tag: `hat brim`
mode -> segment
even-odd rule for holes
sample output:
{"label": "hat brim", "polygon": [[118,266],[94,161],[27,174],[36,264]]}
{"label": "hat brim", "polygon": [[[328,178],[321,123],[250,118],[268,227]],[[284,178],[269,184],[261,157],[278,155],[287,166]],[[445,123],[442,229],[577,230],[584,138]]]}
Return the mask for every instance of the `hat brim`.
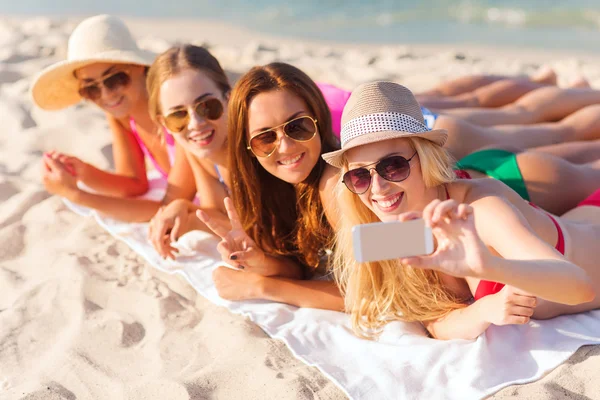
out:
{"label": "hat brim", "polygon": [[150,66],[156,56],[154,53],[144,50],[130,51],[117,50],[101,53],[96,55],[92,58],[77,60],[67,60],[56,63],[49,66],[43,70],[35,77],[30,89],[30,93],[33,100],[40,108],[47,110],[58,110],[75,104],[82,100],[78,92],[79,84],[74,74],[76,70],[85,66],[96,63],[133,64],[131,65]]}
{"label": "hat brim", "polygon": [[351,140],[345,145],[343,149],[323,154],[322,157],[327,163],[337,168],[342,168],[343,164],[343,155],[350,149],[377,142],[400,138],[419,137],[433,142],[441,146],[445,144],[448,134],[446,129],[434,129],[432,130],[419,133],[394,131],[384,131],[365,134],[357,137]]}

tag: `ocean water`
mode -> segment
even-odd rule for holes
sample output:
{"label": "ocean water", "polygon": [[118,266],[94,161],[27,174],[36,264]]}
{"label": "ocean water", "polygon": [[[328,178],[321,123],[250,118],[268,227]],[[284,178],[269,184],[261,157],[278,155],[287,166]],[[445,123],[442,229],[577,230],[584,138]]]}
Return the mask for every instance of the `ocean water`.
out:
{"label": "ocean water", "polygon": [[542,49],[565,49],[592,52],[600,51],[600,0],[412,0],[299,0],[293,1],[271,0],[179,0],[173,1],[155,0],[0,0],[0,14],[39,15],[91,15],[101,13],[110,13],[122,16],[208,18],[242,25],[255,30],[273,34],[350,42],[374,42],[418,44],[471,44],[487,46],[505,46]]}

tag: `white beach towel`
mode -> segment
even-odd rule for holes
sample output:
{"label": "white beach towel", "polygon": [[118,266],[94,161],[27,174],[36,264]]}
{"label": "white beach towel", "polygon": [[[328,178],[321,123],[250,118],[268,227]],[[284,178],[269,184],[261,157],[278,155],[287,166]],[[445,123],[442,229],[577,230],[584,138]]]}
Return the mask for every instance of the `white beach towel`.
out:
{"label": "white beach towel", "polygon": [[[343,313],[312,309],[303,309],[281,304],[263,301],[228,302],[219,297],[211,280],[211,272],[219,264],[216,239],[203,232],[192,232],[183,236],[178,243],[183,254],[176,261],[162,260],[146,239],[148,225],[124,223],[100,216],[95,212],[66,202],[74,212],[95,218],[100,225],[114,236],[126,243],[154,267],[162,271],[183,275],[196,290],[210,301],[228,308],[231,312],[247,316],[273,337],[284,341],[297,358],[319,369],[353,399],[478,399],[486,397],[507,386],[535,381],[562,363],[582,345],[600,343],[600,311],[596,311],[544,321],[536,321],[524,326],[490,327],[485,334],[475,341],[456,340],[440,341],[428,338],[420,325],[397,322],[389,324],[378,341],[361,340],[354,336],[349,327],[349,318]],[[159,199],[164,185],[154,183],[148,197]]]}

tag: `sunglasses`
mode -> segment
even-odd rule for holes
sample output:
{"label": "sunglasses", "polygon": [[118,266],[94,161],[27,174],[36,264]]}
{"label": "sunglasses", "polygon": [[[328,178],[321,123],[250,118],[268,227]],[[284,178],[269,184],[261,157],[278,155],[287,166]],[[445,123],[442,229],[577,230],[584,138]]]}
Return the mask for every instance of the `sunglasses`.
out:
{"label": "sunglasses", "polygon": [[124,71],[119,71],[105,77],[101,80],[85,86],[80,87],[78,93],[79,91],[80,96],[86,99],[94,101],[100,99],[102,92],[101,87],[104,86],[107,90],[112,91],[118,88],[128,86],[131,82],[130,75]]}
{"label": "sunglasses", "polygon": [[287,137],[299,142],[303,142],[311,140],[317,134],[317,120],[309,116],[301,116],[265,131],[260,132],[251,138],[247,147],[256,157],[268,157],[273,154],[279,144],[280,140],[276,131],[280,128]]}
{"label": "sunglasses", "polygon": [[[223,114],[223,104],[216,97],[198,102],[193,105],[193,109],[197,116],[210,120],[218,120]],[[190,114],[188,110],[182,109],[169,114],[164,117],[164,124],[169,131],[173,133],[179,133],[185,129],[189,123],[190,119]]]}
{"label": "sunglasses", "polygon": [[[369,165],[347,171],[343,176],[343,181],[347,188],[352,192],[359,195],[365,193],[369,188],[372,180],[371,171],[373,169],[385,180],[393,182],[400,182],[408,178],[410,174],[410,162],[418,152],[415,152],[409,159],[399,156],[391,156]],[[376,164],[374,168],[367,168],[368,166]]]}

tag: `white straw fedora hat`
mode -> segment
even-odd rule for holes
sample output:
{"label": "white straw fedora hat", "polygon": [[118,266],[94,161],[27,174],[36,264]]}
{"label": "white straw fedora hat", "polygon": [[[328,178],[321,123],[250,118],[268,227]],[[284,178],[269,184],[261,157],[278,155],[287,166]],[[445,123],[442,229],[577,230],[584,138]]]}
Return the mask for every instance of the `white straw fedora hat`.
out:
{"label": "white straw fedora hat", "polygon": [[429,130],[426,126],[420,106],[411,91],[405,87],[392,82],[379,81],[360,85],[354,90],[344,108],[342,116],[341,143],[341,149],[336,151],[323,154],[322,156],[325,161],[334,167],[341,168],[343,164],[343,154],[350,149],[358,146],[391,139],[409,137],[421,137],[443,146],[447,138],[447,131],[443,129]]}
{"label": "white straw fedora hat", "polygon": [[155,55],[138,47],[129,30],[122,20],[116,17],[108,15],[98,15],[82,21],[74,30],[69,39],[67,60],[56,63],[46,68],[37,75],[31,87],[31,94],[34,101],[39,107],[48,110],[56,110],[75,104],[81,100],[78,90],[78,81],[74,74],[77,69],[87,65],[99,62],[148,66],[153,62]]}

